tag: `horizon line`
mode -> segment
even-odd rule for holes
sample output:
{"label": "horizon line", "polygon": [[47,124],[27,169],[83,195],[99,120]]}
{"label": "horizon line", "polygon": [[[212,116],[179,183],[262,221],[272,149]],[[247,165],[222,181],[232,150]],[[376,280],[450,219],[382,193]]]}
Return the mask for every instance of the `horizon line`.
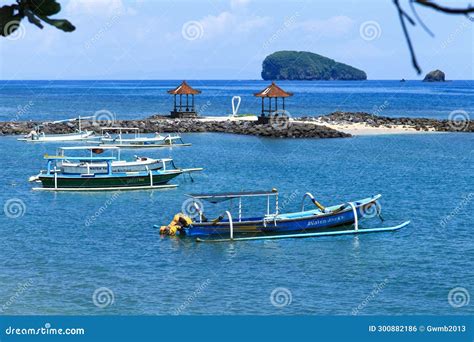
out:
{"label": "horizon line", "polygon": [[[402,78],[390,79],[377,79],[355,80],[274,80],[252,79],[228,79],[224,78],[210,79],[180,78],[172,79],[165,78],[161,79],[134,79],[132,78],[128,79],[124,78],[110,79],[90,79],[83,79],[0,79],[0,82],[30,81],[47,81],[51,82],[60,81],[143,81],[175,81],[180,82],[184,80],[189,81],[264,81],[269,82],[273,81],[280,82],[290,81],[295,82],[354,82],[377,81],[396,81],[400,82],[401,80],[410,81],[419,81],[423,82],[423,78],[417,79],[406,79]],[[442,83],[454,81],[474,81],[474,79],[446,79],[448,80],[437,82],[424,82],[427,83]]]}

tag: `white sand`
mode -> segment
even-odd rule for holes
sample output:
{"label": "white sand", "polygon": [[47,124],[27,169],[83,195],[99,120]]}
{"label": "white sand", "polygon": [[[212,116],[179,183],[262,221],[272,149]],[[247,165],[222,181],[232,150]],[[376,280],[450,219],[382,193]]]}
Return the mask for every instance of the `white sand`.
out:
{"label": "white sand", "polygon": [[375,135],[398,134],[414,134],[433,133],[435,132],[434,128],[429,128],[429,131],[419,130],[419,131],[412,127],[401,125],[382,126],[376,127],[368,125],[364,123],[329,123],[318,121],[313,121],[313,123],[324,126],[332,128],[339,131],[353,135]]}
{"label": "white sand", "polygon": [[[384,126],[376,127],[368,125],[364,123],[339,123],[333,122],[329,123],[318,120],[313,121],[293,121],[295,122],[309,124],[315,124],[328,127],[342,132],[357,136],[360,135],[376,135],[399,134],[418,134],[435,133],[436,131],[432,127],[427,131],[421,130],[417,130],[413,127],[401,125],[392,125],[388,127]],[[244,116],[240,117],[224,116],[226,117],[218,116],[209,116],[207,117],[199,117],[199,121],[223,122],[228,121],[256,121],[258,116]]]}
{"label": "white sand", "polygon": [[215,122],[236,121],[255,121],[258,119],[257,116],[253,115],[249,116],[233,117],[230,115],[228,116],[212,116],[200,117],[196,118],[202,121]]}

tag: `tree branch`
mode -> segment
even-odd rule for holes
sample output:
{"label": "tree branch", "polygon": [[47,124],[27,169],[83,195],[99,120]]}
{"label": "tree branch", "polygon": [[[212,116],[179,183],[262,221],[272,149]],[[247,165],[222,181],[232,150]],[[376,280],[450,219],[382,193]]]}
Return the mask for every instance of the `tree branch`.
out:
{"label": "tree branch", "polygon": [[416,0],[410,0],[410,7],[414,15],[416,20],[431,37],[435,37],[434,36],[433,32],[429,29],[421,19],[418,14],[414,5],[415,1]]}
{"label": "tree branch", "polygon": [[406,26],[405,19],[407,19],[412,25],[416,25],[412,18],[406,14],[400,6],[399,1],[400,0],[393,0],[398,12],[401,24],[405,37],[406,41],[408,45],[411,57],[413,67],[414,67],[418,74],[421,74],[421,69],[418,64],[417,60],[411,40],[408,30]]}
{"label": "tree branch", "polygon": [[469,4],[467,8],[455,8],[447,7],[439,5],[434,2],[427,0],[415,0],[413,1],[420,5],[431,8],[444,13],[451,14],[465,14],[474,13],[474,7],[471,7]]}
{"label": "tree branch", "polygon": [[[448,7],[440,5],[433,1],[427,0],[409,0],[410,6],[415,17],[418,22],[427,33],[433,36],[433,34],[428,28],[422,21],[418,15],[414,6],[414,4],[430,8],[435,10],[446,14],[461,15],[466,15],[472,22],[473,18],[469,16],[469,13],[474,13],[474,8],[470,4],[465,8],[458,8]],[[414,49],[406,24],[405,20],[408,20],[413,26],[415,23],[411,17],[406,13],[400,5],[399,0],[392,0],[397,9],[403,31],[410,52],[412,64],[419,75],[421,73],[421,69],[418,64]]]}

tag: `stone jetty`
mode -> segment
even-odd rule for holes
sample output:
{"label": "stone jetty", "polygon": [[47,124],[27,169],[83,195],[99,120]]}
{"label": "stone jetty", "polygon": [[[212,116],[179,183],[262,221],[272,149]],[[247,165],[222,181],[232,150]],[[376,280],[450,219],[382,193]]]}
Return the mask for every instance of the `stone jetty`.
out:
{"label": "stone jetty", "polygon": [[[421,131],[458,132],[474,132],[474,125],[472,121],[455,122],[448,120],[440,120],[421,118],[411,118],[405,117],[395,118],[379,116],[360,112],[335,112],[328,115],[315,117],[302,117],[289,120],[277,120],[270,124],[258,124],[255,120],[242,118],[232,119],[225,117],[179,119],[156,115],[145,119],[116,121],[112,123],[104,122],[82,121],[83,129],[93,130],[99,134],[101,126],[134,127],[139,128],[141,133],[170,132],[186,133],[207,132],[212,132],[284,138],[337,138],[350,137],[350,134],[325,126],[325,124],[349,125],[359,123],[372,127],[388,128],[397,127],[406,127]],[[22,121],[15,121],[11,122],[0,122],[0,135],[21,135],[29,133],[33,127],[42,122]],[[70,133],[77,127],[74,123],[69,122],[65,123],[47,124],[43,127],[46,134]]]}
{"label": "stone jetty", "polygon": [[[215,120],[197,119],[188,118],[184,119],[174,119],[162,116],[155,116],[141,120],[125,120],[113,122],[113,126],[122,127],[135,127],[139,128],[141,133],[170,132],[186,133],[205,132],[213,132],[283,138],[333,138],[350,137],[351,135],[346,133],[340,132],[334,129],[313,123],[294,122],[289,120],[277,121],[273,124],[257,124],[256,121],[248,120],[230,120],[224,117]],[[13,135],[26,134],[31,131],[38,122],[0,122],[0,135]],[[75,125],[71,123],[60,123],[58,124],[48,124],[44,126],[44,132],[50,134],[67,133],[74,129]],[[82,121],[82,125],[83,129],[92,130],[100,134],[100,127],[112,126],[110,122],[100,122]]]}

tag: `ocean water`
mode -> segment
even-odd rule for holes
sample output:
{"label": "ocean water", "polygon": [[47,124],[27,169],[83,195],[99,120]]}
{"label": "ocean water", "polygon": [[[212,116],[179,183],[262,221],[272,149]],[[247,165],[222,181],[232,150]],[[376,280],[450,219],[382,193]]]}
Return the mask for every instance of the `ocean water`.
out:
{"label": "ocean water", "polygon": [[[173,157],[179,166],[206,168],[203,172],[194,176],[194,182],[184,178],[177,178],[178,189],[162,191],[134,191],[114,193],[52,193],[34,192],[27,179],[45,166],[41,156],[45,153],[53,153],[57,144],[29,144],[16,141],[15,137],[0,137],[0,150],[4,152],[4,161],[0,170],[2,212],[0,216],[0,310],[2,314],[83,314],[87,315],[132,314],[200,314],[327,315],[474,314],[473,304],[467,302],[467,295],[474,295],[474,237],[472,229],[474,134],[432,134],[371,136],[342,139],[319,139],[286,140],[222,134],[184,134],[193,147],[140,151],[126,151],[126,155],[147,155],[153,157]],[[153,224],[167,224],[182,207],[188,192],[269,189],[274,187],[280,190],[280,203],[284,211],[299,210],[304,192],[311,191],[322,204],[335,204],[380,193],[384,223],[375,218],[362,223],[366,227],[397,224],[409,219],[413,223],[399,232],[364,235],[215,244],[199,244],[191,239],[161,238]],[[94,99],[77,100],[65,109],[64,114],[72,114],[73,109],[86,111],[89,105],[107,97],[108,90],[97,91]],[[259,214],[265,207],[265,201],[247,202],[245,214]],[[53,97],[50,92],[44,107],[38,102],[37,110],[46,116]],[[132,114],[140,116],[153,108],[148,100]],[[223,209],[204,204],[209,216],[218,216]],[[464,95],[439,95],[439,104],[451,96],[467,103]],[[2,108],[12,106],[2,96]],[[444,104],[433,108],[433,113],[440,111]],[[134,109],[135,97],[127,107]],[[127,106],[125,101],[114,110]],[[149,93],[158,92],[150,85]],[[73,91],[65,85],[64,93]]]}
{"label": "ocean water", "polygon": [[[166,114],[170,112],[173,102],[172,98],[166,91],[179,85],[181,81],[0,81],[0,121],[43,120],[59,120],[79,115],[86,116],[92,115],[100,110],[107,110],[115,114],[116,119],[143,118],[157,113]],[[474,109],[474,81],[452,81],[444,83],[426,83],[419,81],[370,81],[279,81],[279,85],[286,90],[294,93],[293,97],[287,99],[286,108],[293,117],[327,114],[337,110],[348,111],[362,111],[388,116],[407,116],[446,119],[452,110],[463,110],[471,114]],[[197,109],[203,115],[212,115],[223,116],[231,113],[231,97],[240,95],[242,99],[239,114],[260,113],[261,101],[252,95],[268,85],[269,81],[245,80],[241,81],[229,80],[212,81],[190,80],[190,85],[202,91],[196,98]]]}

